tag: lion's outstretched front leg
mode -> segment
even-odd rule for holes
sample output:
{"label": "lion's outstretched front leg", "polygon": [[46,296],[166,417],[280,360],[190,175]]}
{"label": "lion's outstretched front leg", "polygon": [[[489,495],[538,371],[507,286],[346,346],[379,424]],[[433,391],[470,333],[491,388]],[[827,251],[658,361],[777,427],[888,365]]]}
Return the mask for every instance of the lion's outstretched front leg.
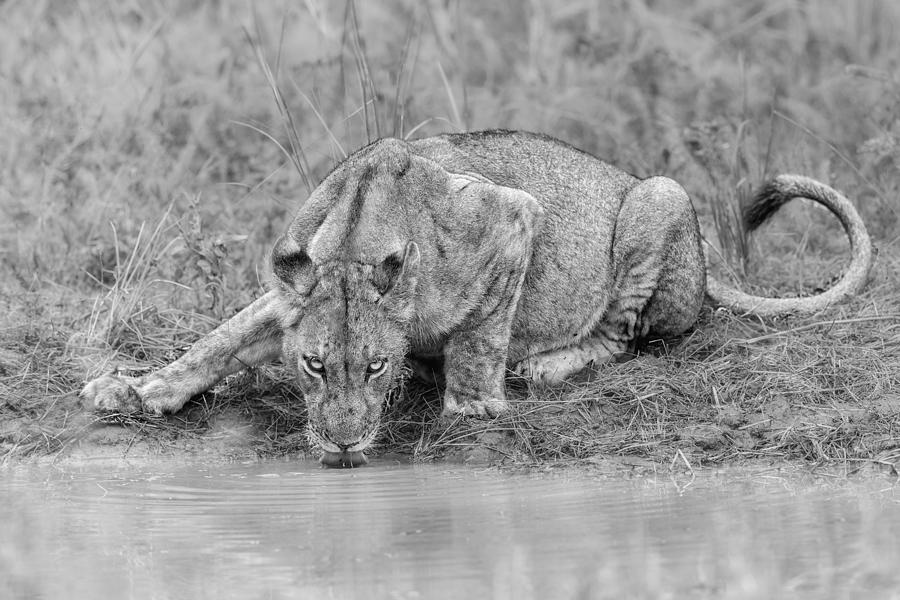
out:
{"label": "lion's outstretched front leg", "polygon": [[176,412],[192,397],[208,389],[223,378],[246,367],[260,364],[276,359],[281,351],[282,325],[285,309],[276,291],[270,291],[201,339],[176,361],[157,371],[141,377],[105,375],[88,382],[80,394],[87,404],[100,411],[129,413],[141,411],[156,414]]}

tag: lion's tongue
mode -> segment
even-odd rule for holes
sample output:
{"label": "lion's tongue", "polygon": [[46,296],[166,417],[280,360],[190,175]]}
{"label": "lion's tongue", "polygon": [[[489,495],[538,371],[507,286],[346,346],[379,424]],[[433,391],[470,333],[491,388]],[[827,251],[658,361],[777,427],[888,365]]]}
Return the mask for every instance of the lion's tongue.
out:
{"label": "lion's tongue", "polygon": [[333,452],[325,451],[320,460],[321,464],[327,467],[338,468],[345,468],[358,467],[367,464],[368,460],[362,451],[348,452]]}

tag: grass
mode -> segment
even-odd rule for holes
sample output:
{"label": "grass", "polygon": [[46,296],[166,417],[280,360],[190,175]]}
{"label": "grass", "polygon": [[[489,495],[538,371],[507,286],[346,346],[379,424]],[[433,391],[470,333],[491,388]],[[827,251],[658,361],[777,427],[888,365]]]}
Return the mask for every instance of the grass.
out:
{"label": "grass", "polygon": [[0,109],[5,127],[0,159],[0,462],[100,446],[104,432],[121,432],[110,442],[120,454],[137,446],[272,455],[307,452],[302,401],[279,366],[236,375],[171,417],[127,419],[124,428],[107,427],[80,406],[76,394],[84,381],[115,367],[140,372],[168,363],[205,332],[262,293],[268,276],[267,250],[312,187],[347,153],[379,135],[418,137],[445,131],[499,127],[548,132],[638,175],[664,174],[680,181],[690,193],[716,257],[715,272],[762,294],[809,294],[839,273],[848,249],[838,223],[819,208],[795,202],[749,240],[738,225],[739,206],[765,178],[780,172],[803,173],[828,182],[855,201],[878,248],[878,260],[867,289],[851,302],[812,316],[764,321],[706,308],[695,330],[681,340],[653,343],[639,359],[612,365],[547,391],[510,380],[513,413],[496,421],[439,421],[439,392],[412,382],[391,406],[378,452],[536,463],[561,460],[663,464],[683,468],[753,459],[894,469],[900,460],[900,176],[900,76],[893,70],[900,46],[900,7],[876,0],[806,4],[758,0],[738,4],[709,0],[602,5],[594,2],[473,3],[250,3],[226,0],[140,6],[11,1],[0,5]]}

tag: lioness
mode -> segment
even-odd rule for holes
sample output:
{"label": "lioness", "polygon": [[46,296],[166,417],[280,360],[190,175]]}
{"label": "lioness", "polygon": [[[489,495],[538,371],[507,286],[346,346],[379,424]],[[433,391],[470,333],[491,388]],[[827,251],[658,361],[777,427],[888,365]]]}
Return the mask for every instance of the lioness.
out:
{"label": "lioness", "polygon": [[639,179],[562,142],[543,135],[496,130],[404,141],[385,138],[360,149],[338,165],[304,203],[272,252],[273,289],[205,337],[172,364],[142,377],[107,375],[87,383],[81,395],[101,411],[173,412],[232,372],[281,357],[295,371],[308,408],[309,438],[323,449],[325,464],[351,466],[365,462],[364,451],[376,436],[386,393],[399,381],[406,358],[443,356],[445,382],[443,413],[496,416],[508,408],[503,377],[509,369],[538,383],[549,383],[632,350],[645,337],[681,334],[694,324],[706,293],[718,304],[739,312],[766,315],[818,310],[861,289],[872,262],[871,244],[862,220],[849,201],[831,188],[803,176],[780,175],[766,185],[746,212],[746,226],[752,230],[793,197],[809,198],[829,208],[841,221],[850,240],[852,259],[843,277],[823,294],[798,300],[748,296],[707,277],[697,218],[686,191],[666,177]]}

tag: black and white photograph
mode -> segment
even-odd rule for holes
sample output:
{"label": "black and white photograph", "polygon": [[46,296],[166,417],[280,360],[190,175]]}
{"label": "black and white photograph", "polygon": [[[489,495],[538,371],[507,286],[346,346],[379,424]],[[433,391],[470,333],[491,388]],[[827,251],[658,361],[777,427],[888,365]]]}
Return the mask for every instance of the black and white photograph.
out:
{"label": "black and white photograph", "polygon": [[0,599],[259,599],[900,599],[900,3],[889,0],[130,0],[0,0]]}

